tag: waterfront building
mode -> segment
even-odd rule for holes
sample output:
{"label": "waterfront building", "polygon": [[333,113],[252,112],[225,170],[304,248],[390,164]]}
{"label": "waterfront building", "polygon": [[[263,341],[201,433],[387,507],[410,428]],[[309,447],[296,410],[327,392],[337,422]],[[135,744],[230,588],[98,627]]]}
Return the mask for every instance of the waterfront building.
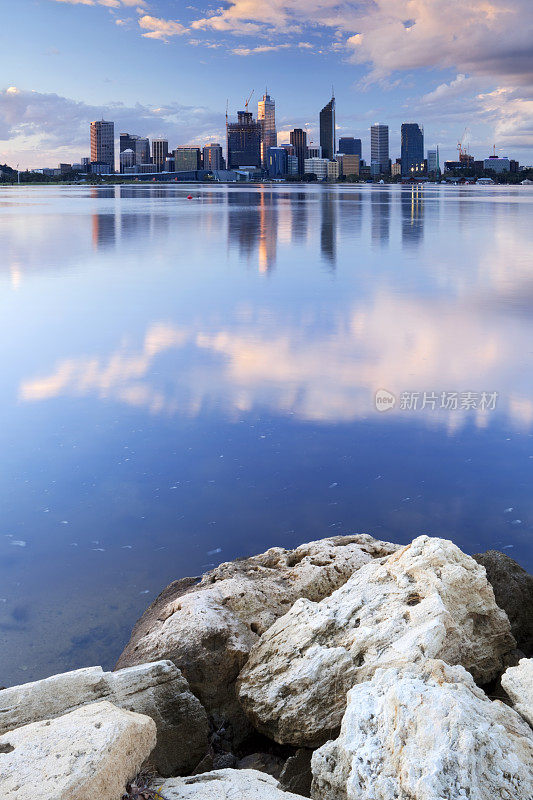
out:
{"label": "waterfront building", "polygon": [[334,181],[338,179],[340,174],[340,166],[338,160],[327,160],[327,181]]}
{"label": "waterfront building", "polygon": [[221,170],[225,169],[222,146],[218,143],[212,143],[203,147],[203,168],[207,170]]}
{"label": "waterfront building", "polygon": [[139,165],[142,164],[148,164],[151,162],[150,151],[150,143],[148,138],[144,137],[137,137],[135,144],[135,163]]}
{"label": "waterfront building", "polygon": [[308,159],[307,133],[302,129],[297,128],[290,132],[290,140],[294,150],[294,154],[298,160],[298,174],[303,175],[304,173],[304,162],[307,157]]}
{"label": "waterfront building", "polygon": [[414,177],[423,175],[425,171],[424,152],[424,137],[423,128],[417,123],[403,123],[401,126],[401,155],[402,177]]}
{"label": "waterfront building", "polygon": [[349,176],[354,176],[358,177],[360,168],[360,156],[356,154],[343,154],[342,158],[342,162],[343,174],[348,177]]}
{"label": "waterfront building", "polygon": [[510,160],[506,157],[501,157],[493,155],[488,158],[484,160],[484,170],[491,170],[496,173],[509,172],[510,170]]}
{"label": "waterfront building", "polygon": [[184,171],[197,170],[201,169],[201,151],[199,147],[185,146],[179,146],[173,151],[175,164],[175,171]]}
{"label": "waterfront building", "polygon": [[287,164],[288,160],[288,154],[285,148],[275,146],[277,147],[269,147],[267,153],[267,168],[269,177],[273,179],[277,179],[285,177],[288,173],[288,168]]}
{"label": "waterfront building", "polygon": [[307,148],[307,158],[322,158],[322,149],[320,145],[309,145]]}
{"label": "waterfront building", "polygon": [[227,169],[234,169],[243,166],[261,167],[261,147],[262,127],[261,123],[254,121],[252,112],[239,111],[237,122],[227,124]]}
{"label": "waterfront building", "polygon": [[320,138],[320,144],[322,148],[322,155],[324,159],[333,159],[336,149],[335,105],[335,98],[333,95],[331,99],[321,111],[319,116]]}
{"label": "waterfront building", "polygon": [[165,160],[164,166],[163,167],[163,171],[166,172],[174,172],[175,170],[175,160],[173,156],[168,156]]}
{"label": "waterfront building", "polygon": [[396,162],[392,164],[391,171],[392,177],[401,176],[401,161],[396,160]]}
{"label": "waterfront building", "polygon": [[436,149],[432,149],[427,151],[427,169],[429,174],[436,174],[440,173],[439,154],[438,146]]}
{"label": "waterfront building", "polygon": [[120,172],[121,174],[125,173],[126,168],[129,168],[135,166],[135,151],[131,149],[126,149],[120,152],[119,156],[120,166]]}
{"label": "waterfront building", "polygon": [[298,158],[294,155],[288,152],[287,153],[287,174],[289,175],[296,176],[300,174],[299,171]]}
{"label": "waterfront building", "polygon": [[328,167],[329,159],[323,158],[310,158],[304,160],[304,174],[315,174],[320,182],[327,179],[328,175]]}
{"label": "waterfront building", "polygon": [[261,125],[261,158],[263,167],[267,168],[267,155],[269,148],[277,146],[277,139],[275,113],[275,102],[265,91],[262,100],[258,101],[258,113],[257,118]]}
{"label": "waterfront building", "polygon": [[362,146],[361,139],[353,137],[340,137],[338,147],[338,152],[343,154],[350,155],[358,155],[360,158],[362,155]]}
{"label": "waterfront building", "polygon": [[390,170],[389,153],[389,129],[388,125],[380,123],[376,123],[371,126],[371,173],[376,176],[389,174]]}
{"label": "waterfront building", "polygon": [[154,172],[162,171],[166,159],[169,153],[168,144],[168,140],[161,138],[152,140],[152,161],[154,168]]}
{"label": "waterfront building", "polygon": [[90,122],[90,132],[91,162],[105,164],[109,166],[109,172],[113,174],[115,161],[114,154],[114,123],[110,121],[100,120]]}

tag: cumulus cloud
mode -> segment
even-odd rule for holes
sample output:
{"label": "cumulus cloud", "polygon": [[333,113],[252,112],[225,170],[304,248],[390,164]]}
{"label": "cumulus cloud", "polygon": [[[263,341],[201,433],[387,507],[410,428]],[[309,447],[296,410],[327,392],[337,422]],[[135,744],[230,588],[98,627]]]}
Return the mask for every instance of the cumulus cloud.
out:
{"label": "cumulus cloud", "polygon": [[167,42],[172,37],[178,35],[182,35],[187,32],[187,28],[177,21],[166,20],[148,15],[144,15],[139,20],[139,25],[145,32],[141,35],[146,38],[157,39]]}

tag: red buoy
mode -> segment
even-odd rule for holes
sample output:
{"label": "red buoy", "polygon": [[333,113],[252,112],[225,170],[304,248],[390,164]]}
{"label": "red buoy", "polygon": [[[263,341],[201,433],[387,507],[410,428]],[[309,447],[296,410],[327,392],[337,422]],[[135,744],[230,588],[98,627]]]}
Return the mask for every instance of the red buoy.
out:
{"label": "red buoy", "polygon": [[187,198],[188,200],[192,200],[193,198],[193,196],[192,195],[188,195]]}

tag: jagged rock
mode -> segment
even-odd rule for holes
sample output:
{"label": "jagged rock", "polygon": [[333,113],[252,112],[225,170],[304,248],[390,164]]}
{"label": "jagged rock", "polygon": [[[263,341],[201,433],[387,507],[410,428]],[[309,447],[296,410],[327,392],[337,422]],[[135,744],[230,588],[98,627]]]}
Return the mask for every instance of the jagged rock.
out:
{"label": "jagged rock", "polygon": [[315,747],[335,735],[345,710],[347,691],[358,682],[369,679],[376,668],[399,659],[415,662],[427,658],[441,658],[448,663],[464,665],[479,683],[486,683],[503,670],[503,658],[515,645],[506,614],[497,607],[483,568],[450,541],[422,536],[385,560],[368,563],[362,567],[340,588],[319,603],[299,599],[287,614],[275,622],[254,647],[239,678],[240,700],[256,729],[280,743]]}
{"label": "jagged rock", "polygon": [[240,769],[257,770],[255,771],[264,772],[274,777],[279,780],[280,774],[284,766],[284,762],[282,758],[268,753],[256,752],[243,757],[238,761],[237,766]]}
{"label": "jagged rock", "polygon": [[362,565],[398,550],[398,545],[380,542],[367,535],[331,537],[303,545],[291,551],[280,548],[273,548],[258,556],[226,563],[207,573],[201,580],[189,579],[171,584],[155,601],[136,624],[129,643],[120,657],[116,668],[169,657],[182,671],[194,693],[217,722],[230,721],[234,729],[235,741],[239,741],[247,730],[247,724],[236,700],[234,682],[252,646],[277,618],[283,615],[300,596],[317,602],[339,587]]}
{"label": "jagged rock", "polygon": [[4,800],[89,800],[118,800],[125,790],[126,783],[134,777],[156,743],[156,725],[150,717],[120,709],[108,702],[104,701],[91,704],[54,719],[32,723],[6,733],[0,737],[0,797]]}
{"label": "jagged rock", "polygon": [[186,778],[172,778],[165,781],[162,785],[157,787],[166,800],[302,800],[299,795],[282,791],[279,787],[277,780],[266,773],[248,769],[244,770],[224,769]]}
{"label": "jagged rock", "polygon": [[517,666],[507,669],[501,679],[502,686],[511,700],[516,711],[533,727],[533,659],[522,659]]}
{"label": "jagged rock", "polygon": [[305,748],[299,748],[294,755],[288,758],[279,777],[280,788],[306,797],[310,797],[312,777],[311,762],[313,751]]}
{"label": "jagged rock", "polygon": [[529,574],[515,561],[505,554],[494,550],[490,550],[484,553],[476,554],[472,557],[486,569],[487,577],[493,588],[497,605],[506,612],[510,620],[512,633],[516,640],[518,648],[528,657],[533,656],[533,576]]}
{"label": "jagged rock", "polygon": [[497,800],[531,800],[533,789],[533,733],[513,710],[499,701],[492,702],[475,684],[471,676],[460,666],[451,667],[439,660],[429,660],[418,665],[402,664],[386,669],[379,669],[370,681],[358,685],[350,691],[339,738],[328,742],[313,754],[312,767],[314,777],[312,791],[313,800],[445,800]]}
{"label": "jagged rock", "polygon": [[150,760],[160,775],[187,774],[193,770],[208,751],[208,722],[206,713],[199,701],[190,691],[187,682],[171,661],[160,661],[111,672],[104,672],[101,667],[91,667],[57,675],[38,681],[9,688],[0,692],[0,734],[33,722],[53,718],[95,701],[106,700],[121,708],[150,716],[157,725],[157,744]]}

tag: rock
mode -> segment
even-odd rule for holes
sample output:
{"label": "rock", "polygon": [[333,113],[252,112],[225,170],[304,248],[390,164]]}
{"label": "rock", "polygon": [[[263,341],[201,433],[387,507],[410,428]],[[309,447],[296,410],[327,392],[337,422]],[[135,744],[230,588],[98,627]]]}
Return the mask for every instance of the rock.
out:
{"label": "rock", "polygon": [[118,661],[117,668],[167,658],[173,661],[185,675],[192,690],[218,724],[227,720],[233,725],[236,742],[240,741],[249,729],[236,700],[235,679],[246,661],[251,647],[276,619],[284,614],[300,596],[317,602],[344,583],[356,569],[373,560],[388,555],[398,549],[397,545],[380,542],[367,535],[331,537],[303,545],[291,551],[275,547],[260,555],[223,564],[204,575],[202,579],[186,579],[170,585],[154,602],[135,626],[130,641]]}
{"label": "rock", "polygon": [[284,766],[284,762],[282,758],[268,753],[257,752],[248,755],[242,758],[238,761],[237,766],[240,769],[254,770],[266,773],[277,779],[279,779],[281,773]]}
{"label": "rock", "polygon": [[367,563],[329,597],[317,603],[299,599],[287,614],[276,621],[253,648],[239,679],[240,701],[257,730],[280,743],[314,747],[335,735],[344,714],[347,691],[357,683],[370,677],[376,668],[399,659],[414,662],[427,658],[441,658],[449,664],[463,664],[482,685],[503,671],[503,658],[515,645],[507,616],[496,605],[492,589],[485,576],[485,570],[450,541],[422,536],[385,560]]}
{"label": "rock", "polygon": [[484,553],[472,556],[476,561],[485,567],[488,579],[494,590],[497,605],[507,613],[511,624],[511,630],[517,642],[518,648],[528,657],[533,656],[533,576],[529,574],[515,561],[507,555],[495,550],[490,550]]}
{"label": "rock", "polygon": [[518,666],[507,669],[501,679],[502,686],[511,700],[516,711],[533,727],[533,659],[522,659]]}
{"label": "rock", "polygon": [[279,787],[275,778],[265,773],[252,770],[240,770],[224,769],[186,778],[172,778],[167,780],[158,788],[160,794],[167,800],[301,800],[300,796],[282,791]]}
{"label": "rock", "polygon": [[312,780],[311,761],[313,751],[305,748],[299,748],[294,755],[288,758],[279,777],[279,783],[281,788],[285,791],[293,792],[306,797],[310,797]]}
{"label": "rock", "polygon": [[418,665],[404,664],[378,670],[370,681],[358,685],[350,691],[339,738],[328,742],[314,753],[312,761],[313,779],[312,797],[316,800],[437,800],[530,800],[533,795],[533,733],[515,711],[498,701],[492,702],[475,684],[471,676],[460,666],[451,667],[439,660],[429,660]]}
{"label": "rock", "polygon": [[157,744],[150,761],[161,775],[189,774],[208,751],[208,722],[206,713],[197,698],[190,692],[187,682],[171,661],[160,661],[111,672],[104,672],[101,667],[91,667],[53,676],[46,679],[6,689],[0,692],[0,734],[32,722],[53,718],[97,700],[108,700],[118,707],[148,715],[155,721],[157,728]]}
{"label": "rock", "polygon": [[90,800],[119,800],[124,792],[126,783],[134,777],[156,743],[156,725],[150,717],[120,709],[106,701],[91,704],[54,719],[32,723],[8,732],[0,737],[0,797],[4,800]]}

